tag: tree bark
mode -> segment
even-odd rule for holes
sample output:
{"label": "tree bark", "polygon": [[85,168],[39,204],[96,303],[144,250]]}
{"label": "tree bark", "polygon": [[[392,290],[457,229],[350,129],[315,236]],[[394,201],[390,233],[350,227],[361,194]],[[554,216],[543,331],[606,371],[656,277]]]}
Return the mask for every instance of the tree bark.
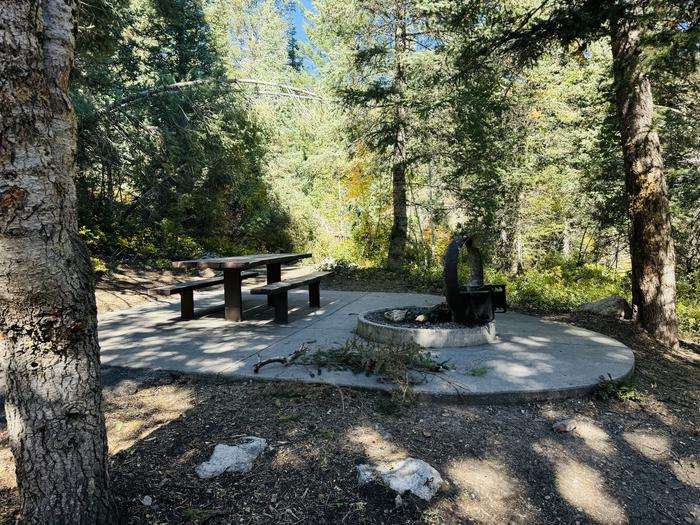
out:
{"label": "tree bark", "polygon": [[630,221],[630,248],[632,264],[632,296],[635,319],[657,339],[672,348],[678,348],[676,309],[675,257],[670,215],[659,137],[653,125],[654,108],[651,85],[642,61],[641,50],[642,29],[639,24],[640,7],[638,2],[629,2],[623,15],[612,21],[612,49],[617,109],[622,139],[628,209]]}
{"label": "tree bark", "polygon": [[69,95],[70,76],[73,68],[76,0],[17,0],[0,4],[0,132],[0,342],[7,387],[5,408],[20,497],[20,522],[26,524],[111,524],[117,519],[108,490],[106,430],[102,410],[95,302],[89,258],[78,233],[74,172],[76,148],[75,118]]}
{"label": "tree bark", "polygon": [[407,48],[407,34],[405,10],[401,0],[396,4],[396,23],[394,49],[395,49],[394,84],[397,94],[395,121],[395,132],[392,163],[392,185],[393,223],[390,238],[387,266],[390,270],[402,270],[404,263],[406,242],[407,244],[408,227],[406,181],[406,125],[407,113],[405,105],[406,77],[405,66],[403,61]]}

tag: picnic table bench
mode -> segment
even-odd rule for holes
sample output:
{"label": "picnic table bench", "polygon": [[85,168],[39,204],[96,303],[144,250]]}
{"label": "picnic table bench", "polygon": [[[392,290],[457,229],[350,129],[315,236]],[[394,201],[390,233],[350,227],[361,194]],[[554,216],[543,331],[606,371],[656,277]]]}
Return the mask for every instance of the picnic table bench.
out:
{"label": "picnic table bench", "polygon": [[283,281],[274,282],[263,286],[251,289],[250,293],[254,295],[266,295],[271,298],[275,311],[275,322],[282,323],[288,323],[288,290],[308,285],[309,291],[309,305],[316,308],[320,306],[320,280],[323,278],[332,274],[332,272],[326,271],[319,271],[307,275]]}
{"label": "picnic table bench", "polygon": [[[148,291],[150,295],[169,296],[179,294],[181,303],[181,318],[186,319],[190,319],[194,318],[194,300],[193,291],[218,285],[224,283],[224,276],[215,276],[215,277],[204,279],[197,279],[190,281],[177,283],[156,288],[151,289]],[[248,271],[241,273],[241,280],[259,276],[259,272]]]}
{"label": "picnic table bench", "polygon": [[[287,322],[286,307],[284,316],[280,313],[282,308],[282,302],[286,303],[286,290],[309,284],[310,304],[317,307],[320,303],[320,295],[319,280],[329,272],[319,272],[287,281],[281,281],[281,270],[282,264],[287,264],[311,257],[311,253],[285,253],[281,254],[262,254],[216,258],[199,259],[173,262],[173,268],[208,268],[222,271],[223,275],[225,311],[224,316],[226,320],[237,322],[242,320],[242,306],[241,281],[246,278],[246,272],[251,269],[266,266],[267,272],[267,286],[278,284],[274,288],[259,287],[267,291],[259,291],[254,293],[268,295],[268,305],[275,307],[275,321],[280,322]],[[319,273],[326,274],[319,277]]]}

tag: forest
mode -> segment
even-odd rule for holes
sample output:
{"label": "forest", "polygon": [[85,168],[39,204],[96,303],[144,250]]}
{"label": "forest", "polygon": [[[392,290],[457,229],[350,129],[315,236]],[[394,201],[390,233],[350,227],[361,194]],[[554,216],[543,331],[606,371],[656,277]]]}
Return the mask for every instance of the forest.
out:
{"label": "forest", "polygon": [[[81,230],[92,251],[95,269],[105,271],[113,264],[169,266],[170,260],[214,253],[223,255],[304,248],[342,268],[388,268],[405,272],[418,282],[440,282],[444,248],[456,229],[478,234],[493,278],[508,283],[514,303],[538,311],[560,311],[614,293],[630,297],[629,215],[611,62],[610,37],[592,27],[579,34],[551,35],[529,42],[508,39],[509,31],[539,3],[520,0],[475,4],[456,2],[398,2],[318,0],[300,3],[277,0],[119,0],[82,4],[73,94],[79,124],[77,180]],[[675,246],[679,325],[684,332],[700,331],[700,150],[697,47],[688,51],[659,29],[645,52],[654,92],[654,126],[661,140]],[[666,10],[652,6],[659,21],[673,20],[673,1]],[[403,197],[396,201],[391,181],[402,179]],[[297,36],[300,15],[304,21],[304,39]]]}
{"label": "forest", "polygon": [[19,0],[0,3],[0,404],[0,522],[33,525],[274,523],[441,524],[644,524],[700,522],[700,421],[700,4],[695,0]]}

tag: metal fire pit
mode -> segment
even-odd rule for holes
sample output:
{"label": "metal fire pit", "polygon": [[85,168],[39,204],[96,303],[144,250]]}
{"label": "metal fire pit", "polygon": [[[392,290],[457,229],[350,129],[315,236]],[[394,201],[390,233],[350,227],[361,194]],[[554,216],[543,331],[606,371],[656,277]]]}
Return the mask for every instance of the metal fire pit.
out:
{"label": "metal fire pit", "polygon": [[[496,311],[507,312],[506,291],[505,285],[499,284],[484,285],[483,259],[473,237],[469,236],[459,236],[449,246],[444,259],[445,295],[452,314],[452,321],[466,325],[484,325],[494,320]],[[460,285],[458,271],[463,248],[469,252],[471,263],[471,280],[469,284]]]}

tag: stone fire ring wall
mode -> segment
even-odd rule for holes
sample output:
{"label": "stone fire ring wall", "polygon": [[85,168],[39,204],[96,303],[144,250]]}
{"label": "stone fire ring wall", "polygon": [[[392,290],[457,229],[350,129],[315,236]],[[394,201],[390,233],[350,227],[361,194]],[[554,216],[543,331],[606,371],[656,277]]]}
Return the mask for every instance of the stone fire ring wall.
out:
{"label": "stone fire ring wall", "polygon": [[[413,343],[425,348],[442,348],[475,346],[497,342],[495,320],[483,326],[478,326],[458,328],[437,328],[433,326],[422,328],[416,328],[404,326],[383,324],[368,319],[367,315],[376,312],[366,312],[358,316],[356,334],[367,340],[383,344],[404,345]],[[378,310],[382,313],[387,310]]]}

